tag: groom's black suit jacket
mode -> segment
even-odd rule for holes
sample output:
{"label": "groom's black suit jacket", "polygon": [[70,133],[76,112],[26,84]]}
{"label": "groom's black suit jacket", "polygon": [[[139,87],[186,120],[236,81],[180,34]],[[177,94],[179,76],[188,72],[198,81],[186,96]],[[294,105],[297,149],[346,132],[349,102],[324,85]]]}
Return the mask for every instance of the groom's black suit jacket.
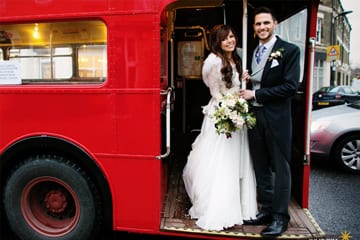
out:
{"label": "groom's black suit jacket", "polygon": [[[284,153],[286,157],[290,162],[291,152],[291,130],[292,126],[291,121],[291,98],[296,92],[299,84],[300,68],[299,62],[300,54],[299,48],[295,45],[287,42],[278,37],[271,51],[271,53],[283,48],[282,57],[277,59],[278,65],[272,67],[272,60],[267,60],[263,72],[260,89],[256,90],[255,95],[257,102],[263,104],[265,118],[267,119],[269,126],[274,137],[274,142],[278,143],[280,148],[284,150],[283,155]],[[250,54],[251,58],[255,54]],[[252,64],[252,59],[248,63]]]}

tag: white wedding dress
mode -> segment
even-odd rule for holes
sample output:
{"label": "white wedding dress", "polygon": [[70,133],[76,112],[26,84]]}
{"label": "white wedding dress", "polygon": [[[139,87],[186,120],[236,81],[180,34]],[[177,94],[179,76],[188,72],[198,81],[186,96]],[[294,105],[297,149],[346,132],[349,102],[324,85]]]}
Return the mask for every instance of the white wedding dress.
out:
{"label": "white wedding dress", "polygon": [[204,107],[203,111],[204,115],[201,131],[193,143],[183,173],[183,178],[186,190],[192,204],[188,214],[194,219],[197,219],[196,224],[203,229],[219,231],[233,226],[236,224],[243,224],[243,220],[255,218],[257,213],[256,190],[256,182],[252,162],[250,158],[246,126],[243,130],[234,132],[231,138],[226,138],[226,136],[217,134],[214,124],[214,118],[210,117],[214,110],[219,98],[225,93],[238,91],[240,87],[239,77],[234,64],[233,69],[233,88],[227,89],[221,75],[220,71],[222,63],[220,58],[211,53],[205,61],[202,74],[205,84],[209,87],[212,97],[208,105]]}

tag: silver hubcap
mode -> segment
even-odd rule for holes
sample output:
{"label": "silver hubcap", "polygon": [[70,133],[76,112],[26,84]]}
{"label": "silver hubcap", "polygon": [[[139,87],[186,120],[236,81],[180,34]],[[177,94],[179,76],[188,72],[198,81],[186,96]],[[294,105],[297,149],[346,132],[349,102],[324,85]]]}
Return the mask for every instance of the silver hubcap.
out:
{"label": "silver hubcap", "polygon": [[344,164],[348,167],[354,170],[360,170],[360,139],[355,140],[350,141],[346,144],[345,144],[341,152],[341,158]]}

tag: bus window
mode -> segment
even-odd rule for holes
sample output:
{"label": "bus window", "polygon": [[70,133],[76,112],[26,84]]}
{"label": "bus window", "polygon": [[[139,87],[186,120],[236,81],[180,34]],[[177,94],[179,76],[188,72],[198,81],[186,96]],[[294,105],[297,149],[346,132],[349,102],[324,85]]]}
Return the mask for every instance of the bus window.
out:
{"label": "bus window", "polygon": [[300,74],[301,72],[300,81],[303,81],[304,66],[305,57],[306,43],[307,17],[307,10],[305,9],[279,23],[275,33],[285,40],[291,42],[297,45],[300,49],[300,65],[301,69]]}
{"label": "bus window", "polygon": [[[9,54],[9,60],[18,61],[20,65],[22,84],[41,83],[53,84],[56,83],[99,83],[104,81],[107,76],[107,33],[105,24],[100,21],[90,20],[92,21],[56,22],[33,23],[19,24],[0,24],[0,31],[6,33],[12,43],[8,43],[11,47]],[[2,54],[3,59],[5,54],[3,49]],[[3,45],[2,49],[8,46]]]}

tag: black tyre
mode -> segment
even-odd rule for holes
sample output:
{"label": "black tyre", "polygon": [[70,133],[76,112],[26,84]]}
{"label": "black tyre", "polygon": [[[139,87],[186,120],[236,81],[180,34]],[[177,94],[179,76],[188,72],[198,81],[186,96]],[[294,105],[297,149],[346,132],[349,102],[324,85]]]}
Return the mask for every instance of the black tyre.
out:
{"label": "black tyre", "polygon": [[83,172],[74,164],[54,156],[39,156],[30,159],[24,162],[16,168],[7,181],[4,192],[4,206],[9,225],[19,238],[26,240],[87,240],[96,237],[97,228],[100,227],[98,200],[96,200],[97,191],[91,183],[85,173]]}
{"label": "black tyre", "polygon": [[341,140],[337,145],[334,152],[334,158],[338,165],[344,169],[345,170],[357,173],[360,173],[360,135],[358,134],[356,135],[348,136]]}

